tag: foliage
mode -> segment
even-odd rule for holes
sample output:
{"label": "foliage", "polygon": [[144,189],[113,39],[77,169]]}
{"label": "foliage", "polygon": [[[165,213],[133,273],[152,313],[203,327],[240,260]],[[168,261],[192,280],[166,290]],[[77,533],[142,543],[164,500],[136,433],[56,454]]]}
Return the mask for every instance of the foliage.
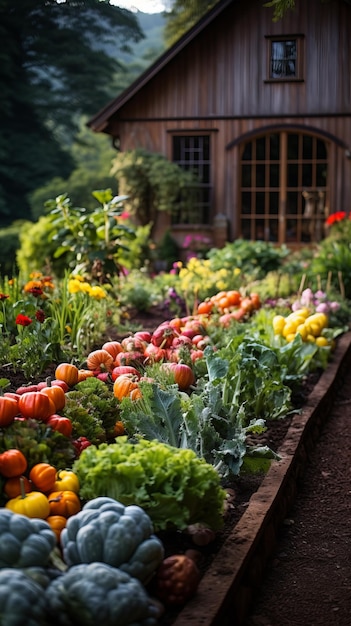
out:
{"label": "foliage", "polygon": [[73,469],[80,479],[81,488],[80,493],[82,498],[89,499],[101,496],[111,497],[125,505],[135,504],[143,508],[150,517],[156,530],[171,528],[183,529],[193,523],[202,523],[214,529],[221,528],[225,493],[220,486],[219,476],[212,466],[196,456],[192,450],[180,449],[155,441],[148,441],[142,438],[131,441],[124,436],[116,438],[116,443],[87,447],[74,463]]}
{"label": "foliage", "polygon": [[116,188],[116,181],[109,173],[112,161],[116,153],[110,144],[110,140],[106,135],[93,133],[85,127],[85,118],[82,118],[80,130],[75,137],[69,152],[74,160],[75,165],[67,179],[56,176],[44,185],[38,188],[28,196],[33,220],[37,221],[41,215],[49,210],[46,204],[48,199],[67,194],[73,205],[85,206],[89,210],[93,210],[95,206],[95,197],[91,194],[90,189]]}
{"label": "foliage", "polygon": [[269,2],[265,2],[264,6],[273,9],[273,20],[274,22],[278,21],[283,18],[286,13],[289,9],[295,9],[295,0],[270,0]]}
{"label": "foliage", "polygon": [[174,0],[171,10],[165,14],[166,19],[165,36],[166,45],[171,46],[186,32],[208,11],[216,4],[217,0]]}
{"label": "foliage", "polygon": [[323,280],[327,291],[332,287],[340,292],[341,296],[347,299],[351,299],[351,246],[350,242],[351,232],[351,224],[350,215],[345,212],[340,212],[330,215],[326,222],[326,225],[328,229],[326,238],[320,243],[312,260],[310,269],[311,273]]}
{"label": "foliage", "polygon": [[22,288],[18,277],[3,282],[3,290],[0,295],[0,364],[11,364],[15,371],[21,370],[30,379],[44,370],[51,363],[71,358],[82,359],[90,348],[93,341],[100,337],[106,326],[107,306],[100,302],[108,296],[100,286],[93,286],[82,280],[69,278],[68,274],[58,286],[53,285],[50,277],[36,274]]}
{"label": "foliage", "polygon": [[233,242],[227,242],[223,248],[210,250],[208,254],[213,270],[236,267],[240,269],[242,275],[247,275],[251,280],[263,278],[268,272],[278,270],[282,265],[284,259],[289,255],[289,251],[285,245],[278,247],[269,242],[259,241],[251,241],[238,239]]}
{"label": "foliage", "polygon": [[[48,216],[43,216],[33,228],[22,230],[20,237],[21,247],[18,252],[18,264],[22,272],[35,259],[40,265],[39,269],[46,265],[58,276],[62,277],[66,267],[74,271],[86,272],[100,282],[106,282],[113,275],[119,272],[118,253],[122,250],[128,250],[127,243],[135,237],[134,229],[123,221],[123,197],[117,196],[113,197],[111,189],[93,192],[93,196],[101,205],[91,210],[73,206],[69,197],[65,193],[54,200],[48,200],[46,204],[50,212]],[[33,246],[33,240],[37,238],[40,231],[42,235],[46,231],[45,244],[42,254],[47,253],[44,257]]]}
{"label": "foliage", "polygon": [[75,439],[82,436],[86,437],[92,444],[97,444],[106,440],[106,436],[111,438],[114,426],[117,419],[117,402],[108,386],[103,382],[93,376],[77,384],[74,389],[66,393],[66,403],[61,415],[63,415],[71,420],[73,428],[72,434]]}
{"label": "foliage", "polygon": [[19,247],[19,232],[23,223],[16,221],[10,226],[0,230],[0,276],[12,275],[17,273],[16,256],[16,252]]}
{"label": "foliage", "polygon": [[126,210],[136,217],[138,223],[145,224],[150,223],[154,224],[158,211],[165,211],[171,213],[179,203],[182,190],[187,190],[187,202],[191,202],[191,195],[188,188],[195,183],[193,173],[185,170],[175,163],[171,162],[161,154],[150,152],[142,148],[136,149],[118,153],[113,163],[111,173],[117,177],[119,193],[128,197],[125,204]]}
{"label": "foliage", "polygon": [[142,36],[135,14],[97,0],[85,0],[60,2],[56,0],[28,0],[14,3],[10,0],[3,0],[0,9],[0,32],[2,44],[2,62],[0,66],[0,80],[2,87],[2,110],[0,148],[2,156],[0,170],[0,212],[3,224],[28,215],[27,194],[56,176],[68,177],[73,163],[67,148],[80,114],[92,115],[115,95],[111,79],[119,67],[117,55],[109,56],[101,45],[112,37],[120,42],[120,48],[139,40]]}

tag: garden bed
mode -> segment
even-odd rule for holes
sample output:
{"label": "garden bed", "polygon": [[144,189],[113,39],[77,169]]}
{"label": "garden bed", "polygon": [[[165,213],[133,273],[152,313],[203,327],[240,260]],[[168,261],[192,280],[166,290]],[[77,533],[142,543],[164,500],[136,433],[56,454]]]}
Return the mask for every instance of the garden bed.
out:
{"label": "garden bed", "polygon": [[298,481],[303,475],[307,459],[316,442],[343,380],[343,376],[351,362],[351,335],[349,331],[339,339],[331,362],[308,397],[300,413],[292,418],[286,435],[279,449],[281,460],[273,463],[270,469],[254,493],[239,520],[234,526],[202,578],[195,597],[189,601],[173,622],[173,626],[230,626],[243,624],[254,594],[262,582],[264,568],[274,548],[277,530],[284,519],[295,498]]}
{"label": "garden bed", "polygon": [[[302,476],[307,457],[317,438],[325,418],[338,390],[343,372],[351,360],[351,334],[347,333],[340,338],[328,369],[319,378],[320,372],[309,376],[294,404],[303,408],[300,414],[270,423],[260,442],[279,452],[282,460],[273,463],[266,476],[240,476],[229,485],[233,498],[229,505],[224,528],[214,542],[203,548],[196,548],[189,537],[184,533],[165,534],[163,538],[167,553],[183,552],[195,547],[198,553],[198,563],[202,577],[196,596],[181,610],[167,610],[160,620],[160,626],[187,626],[225,626],[233,623],[233,614],[237,626],[243,623],[253,595],[261,583],[264,567],[273,550],[277,530],[295,497],[297,480]],[[26,381],[21,373],[14,374],[3,367],[0,371],[0,377],[10,378],[12,389]],[[49,370],[42,377],[54,373]],[[150,316],[150,328],[154,326]]]}

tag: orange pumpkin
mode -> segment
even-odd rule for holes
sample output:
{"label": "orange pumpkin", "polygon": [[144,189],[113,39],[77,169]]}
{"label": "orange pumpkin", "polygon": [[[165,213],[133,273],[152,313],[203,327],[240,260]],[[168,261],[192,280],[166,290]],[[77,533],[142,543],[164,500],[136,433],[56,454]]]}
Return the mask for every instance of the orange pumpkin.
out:
{"label": "orange pumpkin", "polygon": [[110,353],[103,349],[98,349],[89,353],[86,361],[88,369],[94,371],[111,371],[112,367],[113,367],[114,359]]}
{"label": "orange pumpkin", "polygon": [[60,491],[51,492],[48,497],[49,504],[50,510],[50,516],[55,515],[59,515],[67,518],[78,513],[81,509],[81,504],[80,500],[78,496],[75,492],[68,490]]}
{"label": "orange pumpkin", "polygon": [[19,413],[18,401],[13,398],[4,396],[0,396],[0,428],[9,425],[13,421],[15,416]]}
{"label": "orange pumpkin", "polygon": [[53,401],[55,408],[54,412],[61,411],[65,406],[66,402],[66,398],[64,390],[60,387],[56,385],[50,385],[41,389],[40,392],[46,395]]}
{"label": "orange pumpkin", "polygon": [[102,349],[106,351],[115,359],[118,353],[122,351],[123,351],[123,349],[120,342],[116,341],[108,341],[103,344]]}
{"label": "orange pumpkin", "polygon": [[46,522],[48,523],[55,534],[57,539],[57,542],[59,542],[61,533],[67,522],[67,518],[61,515],[51,515],[46,518]]}
{"label": "orange pumpkin", "polygon": [[52,400],[46,395],[38,391],[34,391],[30,392],[27,392],[20,396],[18,403],[19,412],[21,413],[23,417],[46,421],[51,414],[55,412],[55,406]]}
{"label": "orange pumpkin", "polygon": [[138,383],[134,380],[133,376],[127,374],[123,374],[116,378],[113,385],[113,393],[115,397],[121,400],[125,397],[129,397],[132,391],[139,388]]}
{"label": "orange pumpkin", "polygon": [[82,381],[88,379],[86,378],[94,377],[94,372],[91,370],[82,368],[78,370],[78,383]]}
{"label": "orange pumpkin", "polygon": [[0,474],[6,478],[18,477],[26,471],[27,467],[27,460],[23,453],[19,450],[15,448],[9,449],[0,454]]}
{"label": "orange pumpkin", "polygon": [[15,498],[22,494],[21,481],[22,483],[24,492],[28,494],[31,490],[31,484],[27,477],[23,476],[15,476],[7,479],[4,486],[3,490],[5,494],[8,498]]}
{"label": "orange pumpkin", "polygon": [[78,368],[74,365],[70,363],[62,363],[57,366],[55,373],[55,378],[64,381],[70,388],[77,384],[78,380]]}
{"label": "orange pumpkin", "polygon": [[37,489],[44,492],[50,492],[54,487],[57,472],[56,468],[48,463],[42,462],[34,465],[30,471],[29,476],[30,481],[34,484]]}

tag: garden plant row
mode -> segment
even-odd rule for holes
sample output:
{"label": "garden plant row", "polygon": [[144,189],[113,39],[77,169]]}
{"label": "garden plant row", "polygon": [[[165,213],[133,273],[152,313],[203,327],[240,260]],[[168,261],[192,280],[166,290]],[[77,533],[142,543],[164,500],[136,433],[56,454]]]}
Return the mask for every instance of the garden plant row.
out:
{"label": "garden plant row", "polygon": [[[266,430],[268,421],[299,415],[291,397],[311,371],[329,371],[330,363],[347,328],[338,318],[338,303],[329,301],[326,294],[307,289],[289,303],[274,308],[263,306],[257,293],[244,294],[236,290],[220,292],[200,303],[192,315],[169,318],[152,331],[142,330],[132,332],[119,341],[109,340],[87,354],[83,367],[65,361],[56,364],[53,377],[9,391],[4,390],[0,400],[0,465],[1,489],[0,530],[0,587],[7,590],[0,595],[0,614],[13,616],[13,623],[45,626],[54,620],[65,626],[87,626],[99,623],[125,625],[166,623],[170,613],[190,609],[208,581],[196,564],[202,549],[215,541],[227,517],[229,497],[226,485],[245,473],[266,474],[285,463],[279,451],[251,442]],[[185,533],[194,549],[181,553],[170,553],[164,541],[168,533]],[[228,564],[228,573],[231,577],[235,568]]]}

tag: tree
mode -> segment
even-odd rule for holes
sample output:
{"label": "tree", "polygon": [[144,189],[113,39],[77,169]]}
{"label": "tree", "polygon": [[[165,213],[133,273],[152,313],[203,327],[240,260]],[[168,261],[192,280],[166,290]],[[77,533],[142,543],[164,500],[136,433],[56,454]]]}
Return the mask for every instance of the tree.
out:
{"label": "tree", "polygon": [[171,10],[166,13],[165,40],[167,46],[171,46],[188,30],[208,11],[219,1],[217,0],[174,0]]}
{"label": "tree", "polygon": [[0,69],[0,225],[7,225],[17,218],[28,217],[29,209],[27,197],[29,193],[55,176],[67,177],[73,166],[73,160],[68,151],[73,134],[82,113],[89,117],[116,95],[112,85],[113,76],[120,67],[118,60],[105,53],[104,46],[110,38],[119,39],[121,50],[144,37],[133,13],[111,5],[109,0],[0,0],[0,36],[1,40]]}

